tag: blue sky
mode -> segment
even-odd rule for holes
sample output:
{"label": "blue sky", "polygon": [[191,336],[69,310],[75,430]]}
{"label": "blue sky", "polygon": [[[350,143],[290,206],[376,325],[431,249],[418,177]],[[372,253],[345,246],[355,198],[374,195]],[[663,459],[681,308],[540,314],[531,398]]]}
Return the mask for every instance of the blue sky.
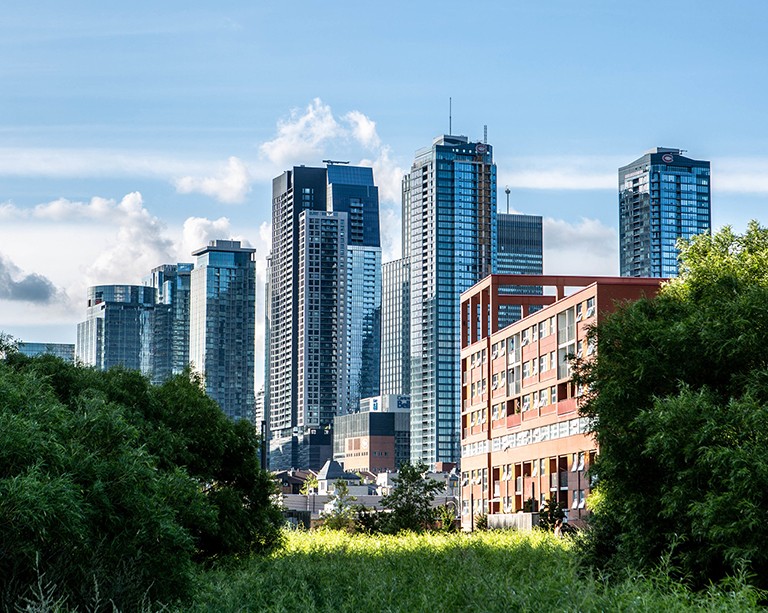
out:
{"label": "blue sky", "polygon": [[545,270],[550,273],[617,274],[617,169],[653,146],[681,147],[693,158],[712,160],[714,226],[730,224],[740,231],[752,217],[765,223],[768,209],[768,124],[765,120],[768,74],[767,3],[695,1],[629,3],[551,0],[547,2],[329,2],[255,3],[133,2],[118,6],[93,2],[10,3],[0,22],[0,329],[28,341],[74,342],[76,322],[84,316],[85,286],[100,283],[136,283],[155,264],[190,260],[189,252],[214,238],[238,237],[256,248],[261,259],[268,253],[271,178],[295,164],[319,165],[326,158],[372,164],[382,195],[382,227],[386,260],[399,254],[399,180],[416,151],[448,129],[448,98],[453,98],[453,132],[480,139],[486,124],[499,172],[500,208],[505,208],[504,185],[510,185],[512,209],[545,216]]}

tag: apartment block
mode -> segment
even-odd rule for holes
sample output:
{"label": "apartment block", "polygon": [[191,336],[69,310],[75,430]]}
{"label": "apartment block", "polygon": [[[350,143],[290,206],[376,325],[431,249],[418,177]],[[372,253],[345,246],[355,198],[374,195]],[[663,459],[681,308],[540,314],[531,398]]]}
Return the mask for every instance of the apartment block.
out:
{"label": "apartment block", "polygon": [[[490,275],[461,295],[461,519],[464,529],[472,529],[477,515],[506,515],[538,511],[544,502],[553,499],[568,509],[568,520],[577,523],[585,518],[590,485],[586,472],[598,451],[585,419],[578,414],[581,391],[572,380],[570,356],[591,359],[597,349],[587,339],[588,329],[619,303],[656,295],[662,279],[533,275]],[[509,305],[518,305],[524,318],[504,328],[498,318]],[[509,287],[542,286],[545,295],[509,294]]]}

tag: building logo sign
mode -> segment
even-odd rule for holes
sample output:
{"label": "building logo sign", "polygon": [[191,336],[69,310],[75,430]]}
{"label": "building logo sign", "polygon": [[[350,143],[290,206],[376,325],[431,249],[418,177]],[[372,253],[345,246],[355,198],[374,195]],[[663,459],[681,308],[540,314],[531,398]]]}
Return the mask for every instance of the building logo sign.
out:
{"label": "building logo sign", "polygon": [[487,151],[487,145],[483,143],[478,143],[476,146],[476,152],[481,155],[486,153]]}
{"label": "building logo sign", "polygon": [[662,155],[662,160],[663,162],[668,164],[673,162],[675,157],[671,154],[667,153]]}

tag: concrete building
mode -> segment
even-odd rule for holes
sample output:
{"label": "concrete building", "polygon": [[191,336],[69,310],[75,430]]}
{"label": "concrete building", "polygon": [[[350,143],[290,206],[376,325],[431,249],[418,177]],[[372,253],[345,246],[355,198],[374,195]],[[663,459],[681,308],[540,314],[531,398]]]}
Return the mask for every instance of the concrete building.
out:
{"label": "concrete building", "polygon": [[361,412],[341,416],[337,416],[334,429],[334,452],[333,459],[343,465],[346,471],[369,471],[375,474],[387,471],[396,471],[402,463],[410,460],[410,423],[409,400],[408,396],[381,396],[361,400]]}
{"label": "concrete building", "polygon": [[[585,473],[598,450],[588,431],[588,421],[578,415],[578,402],[582,391],[572,382],[569,355],[589,359],[596,350],[587,340],[587,330],[615,307],[615,302],[656,295],[661,280],[645,278],[491,275],[461,295],[461,413],[462,527],[472,529],[475,516],[488,514],[490,524],[522,511],[536,512],[550,498],[567,508],[570,522],[583,519],[590,485]],[[504,303],[520,305],[524,318],[506,328],[499,325],[499,310]],[[508,294],[504,288],[522,285],[552,287],[555,295]],[[565,287],[580,289],[566,296]],[[531,314],[532,307],[544,307]]]}
{"label": "concrete building", "polygon": [[655,147],[633,162],[619,169],[620,276],[647,277],[673,277],[678,275],[677,240],[711,232],[711,203],[710,162],[687,158],[680,149]]}
{"label": "concrete building", "polygon": [[411,444],[411,460],[434,467],[438,461],[455,462],[459,457],[459,418],[460,392],[459,351],[459,295],[496,268],[496,167],[493,162],[492,147],[485,142],[470,142],[467,137],[443,135],[435,139],[430,147],[418,151],[410,171],[403,179],[403,221],[404,255],[410,262],[410,288]]}
{"label": "concrete building", "polygon": [[193,370],[202,375],[207,394],[217,401],[226,415],[235,420],[253,420],[254,402],[255,302],[255,249],[241,247],[240,241],[216,240],[192,253],[198,258],[191,273],[190,330],[190,359]]}

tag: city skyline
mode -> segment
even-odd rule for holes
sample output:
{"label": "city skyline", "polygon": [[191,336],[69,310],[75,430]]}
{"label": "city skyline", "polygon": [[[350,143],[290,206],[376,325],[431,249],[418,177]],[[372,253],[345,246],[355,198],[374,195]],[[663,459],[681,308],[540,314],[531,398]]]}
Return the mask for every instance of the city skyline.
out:
{"label": "city skyline", "polygon": [[[617,169],[655,146],[687,149],[690,157],[712,161],[712,230],[730,222],[739,231],[768,207],[768,128],[762,123],[766,43],[759,29],[768,13],[763,4],[749,1],[736,10],[715,2],[673,5],[650,1],[648,9],[665,17],[642,25],[642,56],[631,35],[634,21],[629,9],[603,2],[574,5],[557,0],[545,6],[489,6],[467,14],[462,3],[446,2],[439,11],[395,3],[386,11],[365,7],[300,3],[291,47],[280,43],[281,8],[234,3],[225,9],[168,3],[160,7],[140,2],[127,9],[106,9],[90,1],[73,8],[10,6],[0,27],[4,65],[0,157],[0,328],[25,341],[74,342],[88,285],[137,283],[145,272],[162,263],[191,261],[191,251],[213,239],[238,239],[256,250],[262,283],[269,242],[270,179],[296,164],[318,165],[327,157],[372,165],[380,189],[383,261],[397,258],[400,248],[400,182],[417,149],[441,133],[453,132],[480,141],[486,124],[498,167],[498,203],[509,184],[513,211],[544,216],[544,268],[547,273],[618,274]],[[454,44],[476,51],[444,60],[445,50]],[[430,70],[405,70],[414,55],[424,59]],[[374,18],[379,36],[369,36]],[[400,18],[407,6],[411,19]]]}

